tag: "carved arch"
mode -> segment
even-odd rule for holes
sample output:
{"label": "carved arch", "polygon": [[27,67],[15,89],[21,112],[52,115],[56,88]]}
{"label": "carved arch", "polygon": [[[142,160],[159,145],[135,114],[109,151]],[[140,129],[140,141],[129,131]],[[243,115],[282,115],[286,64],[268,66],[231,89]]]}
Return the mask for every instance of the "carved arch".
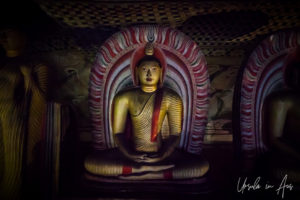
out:
{"label": "carved arch", "polygon": [[238,148],[247,157],[253,157],[262,153],[267,150],[263,137],[263,124],[262,122],[263,118],[262,113],[264,100],[270,93],[278,89],[285,87],[283,75],[286,59],[286,55],[290,52],[294,51],[300,44],[300,31],[283,31],[270,35],[257,46],[250,56],[245,66],[242,70],[242,78],[238,84],[240,88],[235,91],[235,97],[234,108],[238,113],[236,116],[236,125],[239,126],[239,130],[235,132],[235,137]]}
{"label": "carved arch", "polygon": [[110,117],[112,101],[116,93],[126,87],[133,85],[130,66],[131,60],[131,56],[134,50],[145,45],[149,40],[153,40],[156,47],[161,49],[165,55],[167,64],[167,68],[165,76],[164,85],[171,88],[177,92],[183,100],[184,110],[184,116],[182,134],[180,144],[180,148],[192,153],[200,154],[207,120],[208,104],[208,94],[209,82],[205,57],[195,42],[181,32],[172,28],[149,25],[138,26],[127,28],[111,36],[99,49],[95,63],[91,71],[89,91],[89,105],[93,127],[93,135],[94,145],[96,149],[101,149],[112,148],[115,146],[111,131]]}

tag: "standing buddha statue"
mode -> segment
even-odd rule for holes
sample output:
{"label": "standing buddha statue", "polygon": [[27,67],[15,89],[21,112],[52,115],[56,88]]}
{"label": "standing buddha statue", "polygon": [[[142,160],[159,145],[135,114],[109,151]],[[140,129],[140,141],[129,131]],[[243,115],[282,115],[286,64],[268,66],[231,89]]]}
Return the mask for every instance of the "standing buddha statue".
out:
{"label": "standing buddha statue", "polygon": [[28,59],[28,55],[25,54],[26,40],[25,34],[15,29],[5,29],[0,31],[0,45],[5,49],[6,57],[0,67],[0,199],[20,199],[26,193],[30,193],[34,191],[35,196],[39,193],[39,175],[38,171],[39,167],[40,145],[42,139],[43,119],[46,114],[47,102],[46,102],[48,78],[48,68],[44,65]]}

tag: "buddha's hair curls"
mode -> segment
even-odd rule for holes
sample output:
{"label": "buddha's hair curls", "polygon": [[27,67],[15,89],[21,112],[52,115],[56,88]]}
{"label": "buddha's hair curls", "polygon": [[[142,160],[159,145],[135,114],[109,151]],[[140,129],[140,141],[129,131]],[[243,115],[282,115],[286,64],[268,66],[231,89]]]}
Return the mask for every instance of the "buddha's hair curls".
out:
{"label": "buddha's hair curls", "polygon": [[160,65],[158,66],[161,67],[161,63],[160,60],[153,56],[147,55],[145,56],[139,60],[136,66],[137,67],[139,67],[143,62],[147,62],[152,61],[156,62]]}

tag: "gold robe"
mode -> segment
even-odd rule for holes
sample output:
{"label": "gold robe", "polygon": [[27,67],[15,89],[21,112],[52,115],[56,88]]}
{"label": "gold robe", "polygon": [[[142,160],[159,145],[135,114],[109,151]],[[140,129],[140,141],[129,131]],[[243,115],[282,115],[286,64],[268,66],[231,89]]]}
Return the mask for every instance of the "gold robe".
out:
{"label": "gold robe", "polygon": [[38,173],[33,167],[39,155],[39,143],[41,140],[41,134],[43,122],[46,111],[46,101],[47,81],[48,71],[46,66],[39,64],[27,63],[19,58],[9,58],[5,64],[0,70],[0,199],[16,199],[20,198],[22,185],[26,173],[27,179],[27,187],[34,178],[32,175]]}

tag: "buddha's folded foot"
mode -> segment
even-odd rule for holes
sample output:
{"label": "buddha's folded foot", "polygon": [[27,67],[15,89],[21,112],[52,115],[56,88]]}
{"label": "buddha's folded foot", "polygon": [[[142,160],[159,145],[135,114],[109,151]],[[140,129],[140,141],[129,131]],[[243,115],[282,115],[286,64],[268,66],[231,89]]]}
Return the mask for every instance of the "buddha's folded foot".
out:
{"label": "buddha's folded foot", "polygon": [[173,164],[169,164],[171,165],[166,165],[150,166],[146,165],[142,166],[135,171],[139,173],[144,172],[156,172],[163,171],[169,169],[174,168],[175,165]]}
{"label": "buddha's folded foot", "polygon": [[126,180],[152,180],[150,179],[154,180],[163,179],[164,177],[162,172],[159,173],[150,173],[142,174],[138,175],[140,174],[131,175],[123,176],[124,175],[118,177],[121,179]]}

